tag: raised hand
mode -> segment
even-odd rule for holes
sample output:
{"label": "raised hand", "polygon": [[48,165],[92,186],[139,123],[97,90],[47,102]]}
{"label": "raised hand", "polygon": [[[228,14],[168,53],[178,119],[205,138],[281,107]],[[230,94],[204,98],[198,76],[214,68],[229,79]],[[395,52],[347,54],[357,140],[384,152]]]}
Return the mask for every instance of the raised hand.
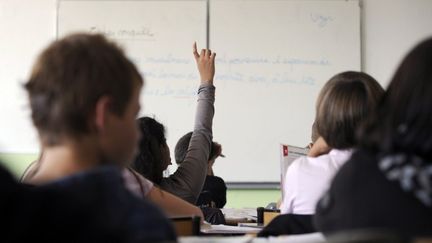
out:
{"label": "raised hand", "polygon": [[215,73],[215,61],[216,53],[210,51],[212,50],[206,49],[202,49],[200,53],[198,53],[197,48],[196,42],[194,42],[193,47],[193,53],[197,64],[198,70],[200,74],[201,80],[201,84],[213,84],[213,80]]}

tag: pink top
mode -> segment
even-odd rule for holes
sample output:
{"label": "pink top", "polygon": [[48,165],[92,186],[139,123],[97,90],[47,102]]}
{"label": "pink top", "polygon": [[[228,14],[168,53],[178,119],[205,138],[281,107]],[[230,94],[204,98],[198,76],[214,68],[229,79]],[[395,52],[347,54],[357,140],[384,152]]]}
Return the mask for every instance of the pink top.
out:
{"label": "pink top", "polygon": [[146,197],[153,187],[153,183],[138,173],[133,171],[134,170],[127,169],[123,169],[122,173],[125,185],[125,187],[135,195],[141,198],[142,198]]}

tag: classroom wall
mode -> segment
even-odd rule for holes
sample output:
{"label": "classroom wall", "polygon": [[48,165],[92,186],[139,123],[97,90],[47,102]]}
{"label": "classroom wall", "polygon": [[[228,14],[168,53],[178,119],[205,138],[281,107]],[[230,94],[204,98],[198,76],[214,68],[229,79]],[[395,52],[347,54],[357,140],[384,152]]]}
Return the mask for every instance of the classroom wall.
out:
{"label": "classroom wall", "polygon": [[373,76],[382,84],[386,87],[390,80],[399,63],[414,45],[425,38],[432,35],[432,1],[428,0],[362,0],[362,25],[363,31],[362,36],[363,66],[363,70]]}
{"label": "classroom wall", "polygon": [[[364,70],[373,76],[386,87],[395,69],[400,61],[413,45],[428,36],[432,36],[432,29],[430,25],[432,21],[432,1],[428,0],[362,0],[362,66]],[[55,38],[56,0],[1,0],[0,5],[0,18],[10,21],[0,21],[0,53],[14,57],[8,59],[0,58],[0,86],[3,78],[13,75],[18,76],[22,82],[27,77],[28,73],[19,73],[24,65],[29,72],[36,55],[49,41]],[[243,206],[252,207],[261,206],[271,201],[276,201],[279,194],[277,190],[229,190],[228,195],[228,206],[239,207]],[[0,159],[17,177],[21,174],[27,164],[37,158],[37,154],[0,154]],[[21,94],[14,93],[0,88],[0,99],[25,105],[25,102],[17,97],[26,97]],[[30,121],[27,113],[20,121],[8,120],[7,116],[1,116],[4,125],[20,123],[27,125]],[[17,137],[16,131],[10,131],[9,133],[0,135],[13,139],[21,139],[25,141],[26,137]],[[1,102],[0,108],[3,115],[8,113],[8,103]],[[27,38],[19,38],[23,36]]]}

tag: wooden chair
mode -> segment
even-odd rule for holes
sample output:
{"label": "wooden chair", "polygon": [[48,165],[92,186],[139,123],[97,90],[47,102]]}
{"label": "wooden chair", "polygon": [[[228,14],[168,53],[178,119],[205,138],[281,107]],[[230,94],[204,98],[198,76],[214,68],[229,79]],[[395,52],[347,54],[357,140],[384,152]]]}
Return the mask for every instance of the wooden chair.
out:
{"label": "wooden chair", "polygon": [[198,216],[189,216],[185,217],[175,217],[170,219],[173,223],[177,236],[196,236],[200,234],[200,224],[201,218]]}

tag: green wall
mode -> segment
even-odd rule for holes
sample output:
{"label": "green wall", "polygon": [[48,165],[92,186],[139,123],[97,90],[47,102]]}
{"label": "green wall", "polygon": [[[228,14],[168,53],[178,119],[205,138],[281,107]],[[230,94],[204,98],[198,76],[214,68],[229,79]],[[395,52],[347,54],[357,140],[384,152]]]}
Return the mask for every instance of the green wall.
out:
{"label": "green wall", "polygon": [[[230,189],[227,193],[227,201],[226,208],[244,208],[242,207],[254,208],[262,206],[266,206],[269,202],[275,202],[279,199],[280,195],[280,191],[273,189]],[[30,163],[38,158],[38,154],[0,154],[0,163],[4,165],[16,178],[20,178],[20,177],[26,168]]]}
{"label": "green wall", "polygon": [[250,208],[254,208],[263,206],[263,207],[267,206],[271,202],[277,202],[281,195],[280,191],[275,189],[232,189],[227,191],[227,203],[225,208],[243,208],[245,207]]}
{"label": "green wall", "polygon": [[30,163],[38,158],[38,154],[0,154],[0,164],[1,164],[9,170],[16,178],[20,178],[22,174]]}

